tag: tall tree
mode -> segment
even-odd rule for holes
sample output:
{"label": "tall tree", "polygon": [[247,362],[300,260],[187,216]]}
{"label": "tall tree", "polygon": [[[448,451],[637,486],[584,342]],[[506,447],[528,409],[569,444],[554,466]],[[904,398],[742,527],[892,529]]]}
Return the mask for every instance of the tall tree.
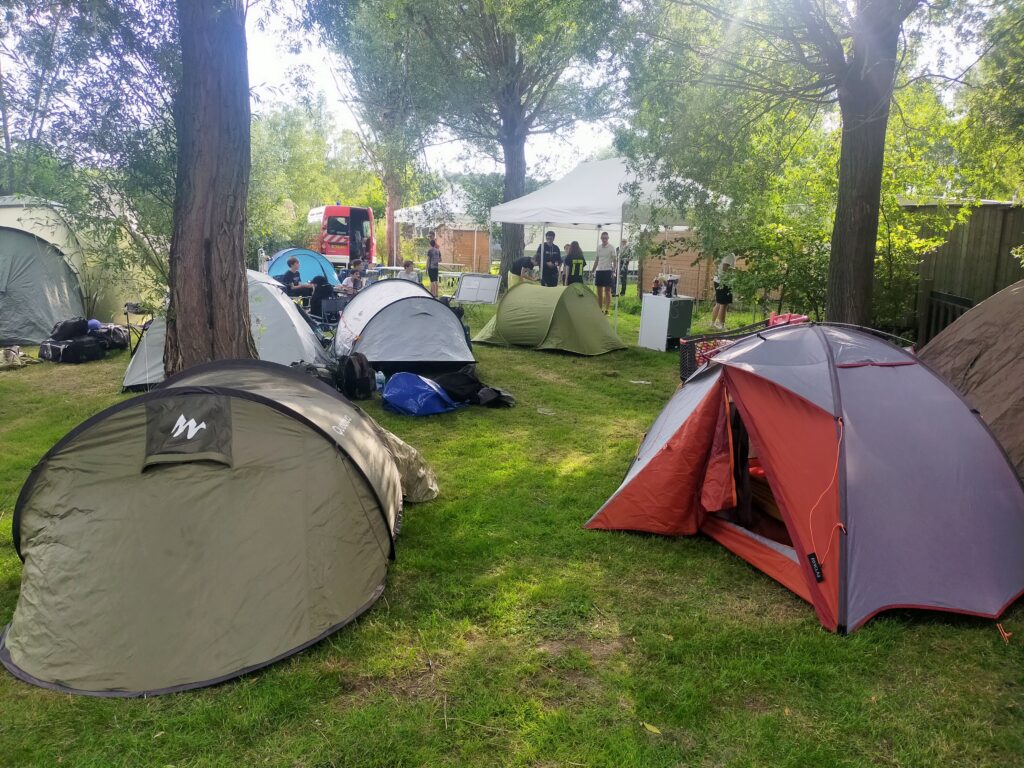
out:
{"label": "tall tree", "polygon": [[395,236],[394,212],[403,206],[417,179],[419,158],[425,142],[436,126],[426,99],[426,78],[436,76],[416,64],[417,49],[422,34],[410,21],[404,0],[350,0],[340,3],[329,0],[306,0],[306,24],[317,28],[326,43],[342,57],[344,68],[340,74],[339,85],[356,115],[363,148],[382,182],[386,196],[386,224],[387,262],[393,266],[401,263],[399,244]]}
{"label": "tall tree", "polygon": [[[827,307],[829,319],[860,324],[870,323],[873,266],[875,259],[885,141],[893,90],[902,55],[901,41],[907,19],[925,4],[920,0],[857,0],[847,3],[836,0],[753,0],[740,6],[721,0],[656,0],[657,18],[669,26],[647,25],[644,40],[652,43],[662,64],[662,76],[674,72],[677,84],[694,94],[713,115],[732,114],[736,121],[727,128],[719,121],[709,141],[722,143],[723,136],[745,129],[761,115],[774,110],[785,112],[800,103],[821,108],[838,102],[842,130],[836,207],[831,239]],[[652,98],[651,90],[641,88],[644,98]]]}
{"label": "tall tree", "polygon": [[246,202],[250,171],[250,115],[245,28],[245,9],[242,0],[177,0],[179,34],[181,42],[181,87],[175,107],[178,150],[177,182],[170,256],[170,300],[164,361],[168,376],[198,363],[215,359],[256,357],[250,328],[244,248],[246,221]]}
{"label": "tall tree", "polygon": [[[414,26],[422,32],[423,68],[432,75],[426,82],[437,117],[454,135],[502,158],[505,170],[503,198],[506,202],[526,194],[526,142],[531,135],[558,132],[602,113],[604,88],[598,67],[609,53],[611,31],[615,29],[619,16],[619,4],[613,0],[469,0],[451,4],[420,0],[407,0]],[[506,274],[511,262],[523,254],[523,226],[504,224],[502,239],[502,275]]]}

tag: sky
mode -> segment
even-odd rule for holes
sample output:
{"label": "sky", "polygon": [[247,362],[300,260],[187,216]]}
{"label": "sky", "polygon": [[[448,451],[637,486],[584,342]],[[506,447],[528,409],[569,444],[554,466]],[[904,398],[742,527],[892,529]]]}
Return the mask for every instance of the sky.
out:
{"label": "sky", "polygon": [[[257,98],[253,105],[253,112],[265,111],[295,98],[291,85],[290,72],[297,67],[305,67],[315,89],[324,93],[328,108],[340,129],[356,130],[355,118],[338,94],[337,87],[331,73],[332,55],[311,39],[309,47],[299,55],[291,53],[282,43],[282,31],[272,27],[261,30],[256,22],[257,14],[249,14],[247,27],[250,86]],[[527,145],[528,173],[541,178],[558,179],[582,161],[611,146],[612,130],[606,124],[580,123],[574,131],[560,137],[532,136]],[[443,173],[504,171],[502,166],[479,154],[469,159],[463,158],[467,148],[460,143],[448,143],[427,149],[426,160],[432,170]]]}

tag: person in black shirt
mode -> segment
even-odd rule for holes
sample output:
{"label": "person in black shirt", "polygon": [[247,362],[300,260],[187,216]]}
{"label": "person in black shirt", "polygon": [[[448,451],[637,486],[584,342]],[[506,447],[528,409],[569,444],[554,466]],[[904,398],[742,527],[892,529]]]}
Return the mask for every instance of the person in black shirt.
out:
{"label": "person in black shirt", "polygon": [[559,274],[563,261],[560,249],[554,242],[555,236],[555,231],[548,231],[545,235],[545,242],[538,246],[535,256],[535,261],[541,265],[541,285],[548,287],[557,287]]}
{"label": "person in black shirt", "polygon": [[574,283],[584,283],[584,270],[587,262],[577,241],[573,241],[568,247],[564,261],[564,266],[565,284],[570,285]]}
{"label": "person in black shirt", "polygon": [[282,274],[274,276],[274,279],[284,285],[289,296],[311,296],[314,286],[310,283],[302,281],[299,269],[300,264],[299,259],[293,256],[287,262],[289,269]]}
{"label": "person in black shirt", "polygon": [[513,262],[509,272],[508,284],[509,288],[513,287],[523,281],[532,282],[536,282],[531,273],[536,263],[534,257],[525,256]]}

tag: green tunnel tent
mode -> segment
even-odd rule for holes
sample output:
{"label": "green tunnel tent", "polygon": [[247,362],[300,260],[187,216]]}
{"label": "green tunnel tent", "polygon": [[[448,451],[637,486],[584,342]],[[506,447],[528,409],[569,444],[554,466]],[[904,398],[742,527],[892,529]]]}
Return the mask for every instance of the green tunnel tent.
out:
{"label": "green tunnel tent", "polygon": [[601,313],[594,294],[581,284],[555,287],[544,287],[522,282],[508,291],[499,303],[495,315],[473,340],[477,342],[508,346],[519,346],[548,350],[559,350],[591,356],[626,348],[610,327],[607,318]]}
{"label": "green tunnel tent", "polygon": [[148,393],[117,404],[85,421],[60,440],[34,468],[15,505],[13,539],[23,562],[20,597],[11,622],[0,638],[0,661],[21,680],[60,691],[101,696],[140,696],[190,689],[228,680],[292,655],[343,627],[367,610],[382,593],[403,503],[400,472],[380,426],[334,390],[299,372],[263,361],[221,361],[192,368]]}

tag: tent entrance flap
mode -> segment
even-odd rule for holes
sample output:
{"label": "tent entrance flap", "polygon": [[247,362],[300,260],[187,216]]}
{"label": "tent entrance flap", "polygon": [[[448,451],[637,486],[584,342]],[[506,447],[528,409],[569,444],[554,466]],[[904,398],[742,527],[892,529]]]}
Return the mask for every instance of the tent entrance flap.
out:
{"label": "tent entrance flap", "polygon": [[[772,490],[767,474],[758,457],[758,450],[752,441],[735,404],[725,404],[729,418],[723,413],[719,421],[719,428],[701,495],[702,505],[710,512],[715,512],[724,520],[778,545],[792,549],[792,539]],[[727,477],[722,477],[726,469],[731,471]],[[720,497],[719,503],[713,503],[716,496]],[[723,447],[729,450],[724,456]]]}

